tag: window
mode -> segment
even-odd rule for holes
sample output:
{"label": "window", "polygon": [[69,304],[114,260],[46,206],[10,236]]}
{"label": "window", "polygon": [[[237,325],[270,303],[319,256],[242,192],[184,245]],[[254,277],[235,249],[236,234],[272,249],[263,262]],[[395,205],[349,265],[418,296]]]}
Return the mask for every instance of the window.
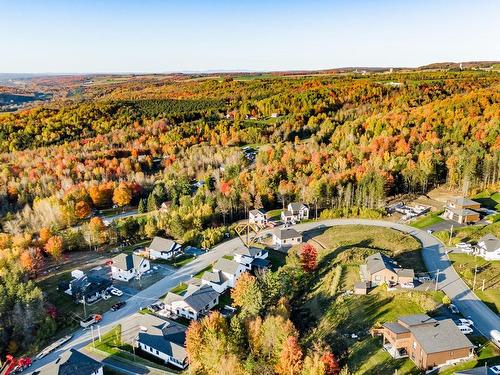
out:
{"label": "window", "polygon": [[416,341],[414,341],[413,344],[413,349],[416,349],[417,345]]}
{"label": "window", "polygon": [[157,350],[155,350],[156,354],[159,355],[159,351]]}

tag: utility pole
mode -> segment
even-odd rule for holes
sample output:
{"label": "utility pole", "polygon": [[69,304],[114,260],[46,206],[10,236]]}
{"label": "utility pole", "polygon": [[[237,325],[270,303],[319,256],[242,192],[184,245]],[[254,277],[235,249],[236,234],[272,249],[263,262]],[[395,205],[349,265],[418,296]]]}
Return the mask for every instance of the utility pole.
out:
{"label": "utility pole", "polygon": [[92,342],[94,349],[95,347],[95,343],[94,330],[92,325],[91,328]]}
{"label": "utility pole", "polygon": [[99,341],[101,342],[102,341],[101,336],[100,326],[98,325],[97,324],[98,333]]}
{"label": "utility pole", "polygon": [[86,303],[85,296],[83,296],[83,303],[84,317],[83,316],[84,320],[87,316],[86,307]]}
{"label": "utility pole", "polygon": [[475,289],[476,282],[477,276],[477,256],[475,256],[476,261],[475,264],[474,278],[473,281],[473,292]]}
{"label": "utility pole", "polygon": [[482,282],[482,289],[481,289],[484,293],[485,285],[485,279],[483,279]]}
{"label": "utility pole", "polygon": [[436,274],[435,287],[435,291],[439,290],[438,289],[439,275],[440,271],[441,270],[437,269]]}
{"label": "utility pole", "polygon": [[450,235],[448,245],[449,247],[451,244],[451,242],[453,234],[453,225],[451,225],[450,231]]}

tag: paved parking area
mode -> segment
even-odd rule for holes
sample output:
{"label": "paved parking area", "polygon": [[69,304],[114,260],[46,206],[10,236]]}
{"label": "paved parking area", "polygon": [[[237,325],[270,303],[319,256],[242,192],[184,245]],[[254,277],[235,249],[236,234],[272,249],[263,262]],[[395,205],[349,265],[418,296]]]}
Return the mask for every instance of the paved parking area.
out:
{"label": "paved parking area", "polygon": [[435,232],[442,231],[449,231],[453,225],[454,228],[461,227],[465,226],[464,225],[451,220],[445,220],[438,223],[432,225],[424,229],[427,230],[431,230]]}
{"label": "paved parking area", "polygon": [[151,269],[149,273],[143,275],[140,280],[133,279],[128,282],[113,280],[113,285],[122,291],[127,295],[127,298],[132,296],[154,284],[160,280],[164,278],[169,276],[174,273],[174,269],[168,266],[169,265],[151,263]]}

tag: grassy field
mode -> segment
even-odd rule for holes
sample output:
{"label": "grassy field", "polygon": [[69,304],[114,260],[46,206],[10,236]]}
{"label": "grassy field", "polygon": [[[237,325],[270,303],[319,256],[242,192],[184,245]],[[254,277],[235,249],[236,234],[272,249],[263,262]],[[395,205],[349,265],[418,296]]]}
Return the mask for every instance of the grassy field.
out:
{"label": "grassy field", "polygon": [[411,226],[419,229],[423,229],[443,221],[445,220],[438,216],[443,213],[440,210],[439,212],[431,213],[411,223]]}
{"label": "grassy field", "polygon": [[440,375],[453,375],[456,371],[470,369],[481,366],[483,366],[486,364],[489,366],[500,363],[500,351],[494,344],[490,343],[486,343],[484,338],[480,337],[471,338],[472,342],[476,344],[480,344],[483,346],[477,351],[478,356],[472,360],[450,367],[446,368],[439,372]]}
{"label": "grassy field", "polygon": [[[372,289],[368,295],[354,295],[346,296],[344,292],[352,289],[355,282],[359,280],[359,266],[367,255],[377,251],[382,251],[398,260],[400,264],[411,266],[419,270],[425,270],[420,255],[420,243],[412,237],[391,229],[368,226],[337,226],[320,233],[309,233],[313,243],[320,244],[318,268],[313,279],[307,287],[308,292],[301,299],[302,305],[300,316],[308,317],[304,323],[304,343],[311,344],[320,340],[334,344],[341,337],[348,349],[347,362],[351,372],[355,374],[391,374],[398,370],[398,374],[418,374],[419,372],[409,359],[395,360],[382,349],[380,338],[372,338],[369,334],[369,329],[379,323],[396,320],[399,316],[417,313],[432,312],[438,307],[443,296],[442,292],[425,292],[409,291],[389,292],[383,286]],[[354,332],[359,336],[359,340],[349,338]]]}
{"label": "grassy field", "polygon": [[499,211],[500,211],[500,192],[493,192],[485,191],[471,198],[474,200],[482,204],[481,205],[481,206]]}
{"label": "grassy field", "polygon": [[195,256],[187,254],[183,254],[181,255],[174,258],[176,259],[161,260],[163,259],[156,260],[153,262],[158,263],[167,264],[173,267],[178,268],[179,268],[189,263],[194,259],[195,259]]}
{"label": "grassy field", "polygon": [[[500,311],[500,261],[487,261],[480,257],[476,257],[472,255],[464,254],[458,254],[450,253],[449,257],[455,269],[466,283],[472,288],[473,284],[475,267],[477,263],[476,287],[474,291],[478,297],[490,307],[494,311],[498,314]],[[485,288],[482,292],[483,279],[484,281]]]}
{"label": "grassy field", "polygon": [[[478,225],[455,228],[453,232],[453,237],[451,240],[451,245],[455,245],[460,242],[477,242],[480,238],[486,234],[490,233],[500,238],[500,222],[496,222],[496,223],[484,225]],[[450,231],[441,231],[439,232],[435,232],[434,235],[447,245],[450,245]]]}
{"label": "grassy field", "polygon": [[282,210],[280,209],[276,209],[267,212],[268,218],[270,220],[280,220]]}
{"label": "grassy field", "polygon": [[170,292],[176,294],[180,295],[186,291],[188,287],[188,285],[184,283],[180,283],[175,287],[170,290]]}

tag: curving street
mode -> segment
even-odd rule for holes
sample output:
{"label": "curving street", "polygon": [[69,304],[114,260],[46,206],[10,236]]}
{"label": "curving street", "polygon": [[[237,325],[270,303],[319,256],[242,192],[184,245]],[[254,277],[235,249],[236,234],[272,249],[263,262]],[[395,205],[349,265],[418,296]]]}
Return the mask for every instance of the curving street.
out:
{"label": "curving street", "polygon": [[[474,321],[475,327],[486,337],[491,338],[490,332],[495,329],[500,330],[500,317],[494,313],[481,301],[477,297],[460,278],[452,266],[446,254],[444,245],[433,236],[424,231],[401,224],[380,220],[354,219],[331,219],[298,224],[292,227],[301,232],[339,225],[372,225],[390,228],[412,235],[421,242],[424,261],[429,272],[433,275],[438,274],[438,287],[446,293],[464,316],[469,317]],[[205,253],[167,277],[161,280],[128,299],[125,307],[115,312],[104,313],[100,328],[102,334],[143,307],[155,302],[169,290],[211,264],[220,257],[231,253],[234,249],[242,244],[239,238],[234,238],[216,246],[209,252]],[[93,336],[89,330],[78,330],[70,341],[44,358],[36,362],[24,373],[31,373],[35,370],[54,360],[63,352],[72,348],[79,349],[91,342]]]}

